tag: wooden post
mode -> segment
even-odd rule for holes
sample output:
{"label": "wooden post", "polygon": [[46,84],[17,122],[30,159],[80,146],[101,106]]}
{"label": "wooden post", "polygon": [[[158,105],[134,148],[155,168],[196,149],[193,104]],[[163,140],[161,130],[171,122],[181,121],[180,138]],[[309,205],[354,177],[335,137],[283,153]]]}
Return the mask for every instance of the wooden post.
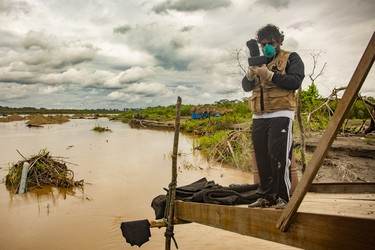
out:
{"label": "wooden post", "polygon": [[173,231],[174,227],[173,223],[174,219],[174,208],[176,192],[177,180],[177,161],[178,147],[180,127],[180,107],[182,102],[181,97],[178,97],[177,100],[176,108],[175,129],[173,146],[172,161],[172,173],[171,182],[169,186],[169,204],[167,204],[168,208],[167,221],[167,226],[165,234],[166,239],[165,242],[165,249],[170,250],[171,240],[173,237]]}
{"label": "wooden post", "polygon": [[370,70],[373,64],[375,56],[375,33],[373,33],[372,37],[351,79],[341,100],[338,105],[336,110],[313,154],[312,158],[307,168],[295,190],[288,205],[287,206],[280,217],[276,225],[282,232],[288,230],[291,220],[298,208],[311,185],[331,146],[346,116],[354,102],[357,99],[358,93]]}
{"label": "wooden post", "polygon": [[29,167],[29,163],[28,162],[24,162],[23,165],[21,177],[19,189],[18,194],[24,194],[26,192],[27,176],[28,171]]}

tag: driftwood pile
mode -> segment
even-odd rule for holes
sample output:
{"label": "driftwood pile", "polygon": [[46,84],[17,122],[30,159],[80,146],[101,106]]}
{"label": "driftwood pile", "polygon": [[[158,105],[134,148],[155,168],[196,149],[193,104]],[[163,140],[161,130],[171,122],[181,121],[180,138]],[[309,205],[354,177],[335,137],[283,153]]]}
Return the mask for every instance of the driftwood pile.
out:
{"label": "driftwood pile", "polygon": [[133,128],[149,128],[153,129],[170,130],[174,130],[175,125],[171,122],[161,122],[156,120],[138,119],[133,118],[129,123],[129,125]]}
{"label": "driftwood pile", "polygon": [[78,181],[74,181],[74,172],[66,167],[66,162],[60,157],[51,157],[49,151],[45,150],[41,150],[38,154],[27,159],[23,157],[25,159],[18,162],[10,167],[8,175],[6,177],[6,185],[13,189],[17,193],[20,186],[20,184],[22,169],[25,162],[29,163],[29,165],[26,182],[27,184],[27,189],[34,187],[50,186],[63,187],[61,188],[83,187],[83,180]]}

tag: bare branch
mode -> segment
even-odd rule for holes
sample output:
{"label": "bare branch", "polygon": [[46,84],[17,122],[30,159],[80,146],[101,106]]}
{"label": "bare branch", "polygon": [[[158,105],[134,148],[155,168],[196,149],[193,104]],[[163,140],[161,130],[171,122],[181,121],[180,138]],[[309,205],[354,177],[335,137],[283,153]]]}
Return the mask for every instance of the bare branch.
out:
{"label": "bare branch", "polygon": [[323,54],[325,53],[324,51],[321,51],[317,52],[312,52],[309,54],[312,58],[313,62],[313,66],[311,74],[308,75],[312,83],[314,83],[317,78],[322,75],[324,75],[324,71],[327,64],[326,61],[324,64],[317,75],[315,75],[315,73],[317,66],[318,62],[318,58]]}

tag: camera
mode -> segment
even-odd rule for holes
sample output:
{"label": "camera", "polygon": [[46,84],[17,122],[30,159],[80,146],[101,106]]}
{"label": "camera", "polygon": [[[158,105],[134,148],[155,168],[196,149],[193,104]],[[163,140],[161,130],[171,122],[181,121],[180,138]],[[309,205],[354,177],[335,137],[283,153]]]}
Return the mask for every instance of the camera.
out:
{"label": "camera", "polygon": [[260,56],[260,53],[258,45],[256,40],[254,39],[252,39],[248,41],[247,40],[246,44],[250,52],[250,56],[248,59],[249,66],[259,66],[263,64],[267,64],[267,62],[268,58],[265,56]]}

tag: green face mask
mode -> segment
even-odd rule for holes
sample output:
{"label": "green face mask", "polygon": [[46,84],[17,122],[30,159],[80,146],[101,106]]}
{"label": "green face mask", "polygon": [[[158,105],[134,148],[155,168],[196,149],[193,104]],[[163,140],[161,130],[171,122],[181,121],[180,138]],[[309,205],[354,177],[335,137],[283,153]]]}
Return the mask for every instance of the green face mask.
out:
{"label": "green face mask", "polygon": [[276,50],[274,46],[269,44],[266,44],[262,49],[263,53],[266,57],[271,58],[275,56]]}

